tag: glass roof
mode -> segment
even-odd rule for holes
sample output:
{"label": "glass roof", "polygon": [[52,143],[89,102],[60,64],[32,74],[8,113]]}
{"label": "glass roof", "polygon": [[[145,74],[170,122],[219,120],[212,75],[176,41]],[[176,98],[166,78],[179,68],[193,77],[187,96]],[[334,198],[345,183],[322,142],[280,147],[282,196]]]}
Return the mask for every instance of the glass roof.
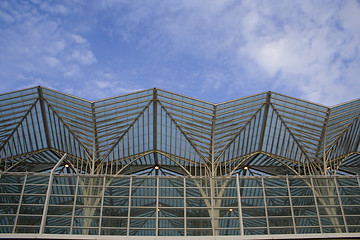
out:
{"label": "glass roof", "polygon": [[314,175],[359,174],[359,131],[360,99],[330,107],[309,102],[272,92],[267,92],[222,103],[215,104],[155,88],[92,102],[87,100],[42,87],[35,87],[0,95],[0,170],[4,172],[47,172],[52,168],[64,153],[68,153],[64,166],[58,170],[70,173],[95,174],[113,174],[215,176],[226,176],[238,173],[245,175]]}

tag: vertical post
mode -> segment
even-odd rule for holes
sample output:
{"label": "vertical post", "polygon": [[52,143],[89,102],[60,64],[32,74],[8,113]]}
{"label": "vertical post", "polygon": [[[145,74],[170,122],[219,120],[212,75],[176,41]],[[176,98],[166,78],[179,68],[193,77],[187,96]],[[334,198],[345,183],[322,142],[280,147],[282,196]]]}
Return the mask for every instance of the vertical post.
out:
{"label": "vertical post", "polygon": [[77,177],[74,197],[73,207],[71,219],[70,232],[71,235],[73,231],[72,231],[74,223],[74,219],[76,204],[78,192],[79,183],[80,179],[79,175],[77,175]]}
{"label": "vertical post", "polygon": [[270,234],[269,227],[269,223],[268,210],[266,198],[266,193],[264,183],[264,179],[262,175],[261,180],[263,193],[264,205],[265,209],[265,213],[267,228],[267,234]]}
{"label": "vertical post", "polygon": [[237,189],[238,203],[239,222],[240,230],[240,235],[244,236],[243,216],[242,212],[241,195],[239,179],[239,174],[236,174],[236,185]]}
{"label": "vertical post", "polygon": [[216,105],[214,105],[213,110],[212,122],[211,137],[210,162],[211,160],[211,173],[209,177],[210,185],[210,193],[211,197],[210,201],[211,205],[211,216],[212,228],[213,236],[214,236],[218,235],[218,231],[219,230],[215,229],[219,227],[217,223],[218,220],[215,219],[215,212],[214,208],[215,204],[215,188],[218,184],[215,184],[216,171],[215,166],[214,146],[215,134],[215,127],[216,109]]}
{"label": "vertical post", "polygon": [[187,236],[187,221],[186,206],[186,177],[184,176],[183,184],[184,202],[184,236]]}
{"label": "vertical post", "polygon": [[130,220],[131,204],[132,188],[132,181],[133,177],[130,177],[129,182],[130,180],[129,187],[129,197],[128,202],[129,200],[128,205],[128,212],[127,227],[127,236],[131,235],[129,234],[130,226]]}
{"label": "vertical post", "polygon": [[211,176],[214,177],[217,175],[215,169],[215,158],[214,154],[215,152],[214,148],[215,136],[215,128],[216,110],[216,105],[214,105],[213,112],[212,121],[211,138],[211,148],[210,152],[211,156],[210,155],[211,163],[211,172],[212,170]]}
{"label": "vertical post", "polygon": [[319,210],[319,209],[316,196],[316,192],[314,187],[313,178],[314,177],[310,176],[311,186],[313,193],[315,204],[316,209],[317,213],[317,216],[319,224],[320,229],[320,233],[324,233],[323,232],[321,221]]}
{"label": "vertical post", "polygon": [[157,90],[155,87],[153,90],[153,140],[154,160],[156,165],[158,165],[157,147],[157,101],[158,103],[157,94]]}
{"label": "vertical post", "polygon": [[155,236],[157,237],[159,234],[159,215],[160,211],[159,204],[159,176],[156,176],[156,218],[155,227],[156,231]]}
{"label": "vertical post", "polygon": [[18,207],[16,214],[15,220],[14,221],[14,225],[12,231],[12,233],[15,233],[17,222],[19,215],[22,201],[23,197],[26,184],[27,178],[27,173],[24,177],[24,180],[22,188],[21,193],[19,200]]}
{"label": "vertical post", "polygon": [[99,219],[99,224],[98,235],[101,235],[102,220],[103,216],[103,212],[104,200],[105,190],[106,186],[105,185],[106,181],[106,177],[104,174],[103,181],[102,191],[101,202],[100,210]]}
{"label": "vertical post", "polygon": [[264,114],[262,123],[260,136],[258,148],[258,151],[261,151],[264,139],[265,132],[268,116],[269,109],[271,98],[271,93],[270,91],[268,92],[267,93],[265,105]]}
{"label": "vertical post", "polygon": [[296,234],[296,224],[294,214],[293,206],[292,202],[292,198],[290,186],[289,181],[289,176],[287,175],[286,177],[288,192],[290,206],[291,210],[292,222],[293,222],[294,234]]}
{"label": "vertical post", "polygon": [[98,144],[97,139],[97,131],[96,124],[95,107],[94,102],[91,103],[92,118],[93,136],[93,141],[92,158],[92,163],[91,174],[95,174],[95,166],[98,155],[97,148]]}
{"label": "vertical post", "polygon": [[343,221],[344,221],[345,229],[347,233],[349,232],[346,219],[343,207],[342,200],[340,196],[340,194],[338,184],[337,177],[334,176],[333,178],[335,185],[337,193],[339,203],[342,215]]}
{"label": "vertical post", "polygon": [[320,160],[322,157],[323,161],[323,167],[324,175],[328,175],[328,171],[329,172],[327,168],[328,166],[326,160],[326,132],[328,121],[330,114],[331,109],[329,107],[328,109],[325,118],[325,119],[320,137],[320,139],[319,144],[317,148],[316,155],[317,157],[319,154],[321,149],[323,149],[323,153],[321,158],[319,155]]}
{"label": "vertical post", "polygon": [[[329,107],[326,115],[326,119],[324,124],[324,128],[322,133],[323,143],[323,154],[324,170],[326,176],[329,172],[327,169],[328,165],[327,167],[326,156],[326,139],[327,141],[326,134],[327,126],[330,113],[330,109]],[[331,165],[330,167],[331,171],[335,169],[333,169],[331,167]]]}
{"label": "vertical post", "polygon": [[44,127],[45,136],[48,149],[49,148],[51,148],[51,143],[49,131],[48,123],[46,115],[46,111],[45,107],[43,94],[42,89],[39,85],[38,88],[38,94],[40,106],[41,111],[41,115]]}
{"label": "vertical post", "polygon": [[215,188],[214,184],[215,178],[214,179],[211,175],[208,179],[210,182],[210,192],[211,200],[210,198],[211,208],[211,216],[212,228],[213,236],[216,236],[217,234],[217,230],[214,228],[216,227],[215,224],[216,224],[215,219],[215,213],[214,209],[215,201],[214,197],[215,193]]}
{"label": "vertical post", "polygon": [[39,234],[43,234],[44,232],[45,227],[48,208],[50,198],[50,194],[52,186],[53,179],[53,175],[55,171],[60,165],[66,157],[66,152],[63,156],[57,163],[53,168],[50,173],[48,186],[46,194],[44,206],[41,223],[40,227]]}

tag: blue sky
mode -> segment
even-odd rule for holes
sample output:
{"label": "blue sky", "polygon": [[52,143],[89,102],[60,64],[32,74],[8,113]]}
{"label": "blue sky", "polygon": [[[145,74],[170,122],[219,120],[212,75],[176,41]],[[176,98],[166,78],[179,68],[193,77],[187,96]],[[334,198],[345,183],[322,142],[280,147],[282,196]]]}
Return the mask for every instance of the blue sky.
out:
{"label": "blue sky", "polygon": [[139,90],[155,87],[216,103],[267,91],[273,91],[330,106],[360,97],[360,0],[330,1],[316,0],[284,1],[272,0],[263,1],[215,0],[97,0],[92,1],[78,0],[49,1],[35,0],[28,1],[0,0],[0,93],[40,85],[90,100],[96,100]]}

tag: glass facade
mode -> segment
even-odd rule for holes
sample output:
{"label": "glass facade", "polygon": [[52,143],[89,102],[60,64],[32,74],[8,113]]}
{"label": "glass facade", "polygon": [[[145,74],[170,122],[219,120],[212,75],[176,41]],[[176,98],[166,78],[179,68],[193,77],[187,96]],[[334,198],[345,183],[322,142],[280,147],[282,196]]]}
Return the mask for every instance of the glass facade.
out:
{"label": "glass facade", "polygon": [[194,178],[179,176],[168,177],[164,176],[103,176],[55,174],[49,184],[50,174],[3,173],[0,182],[0,198],[2,202],[0,209],[1,233],[39,233],[42,225],[44,234],[118,235],[133,236],[201,236],[289,234],[344,233],[360,233],[360,178],[356,176],[316,176],[306,177],[294,176],[238,177]]}
{"label": "glass facade", "polygon": [[360,99],[331,107],[324,106],[272,92],[267,92],[226,102],[215,104],[155,88],[95,101],[90,101],[42,87],[36,87],[8,93],[0,94],[0,238],[20,237],[30,233],[32,237],[47,236],[69,238],[80,235],[89,238],[93,236],[171,236],[175,237],[196,236],[237,236],[244,239],[248,236],[280,238],[284,234],[290,237],[360,237],[360,190],[359,186],[360,160]]}

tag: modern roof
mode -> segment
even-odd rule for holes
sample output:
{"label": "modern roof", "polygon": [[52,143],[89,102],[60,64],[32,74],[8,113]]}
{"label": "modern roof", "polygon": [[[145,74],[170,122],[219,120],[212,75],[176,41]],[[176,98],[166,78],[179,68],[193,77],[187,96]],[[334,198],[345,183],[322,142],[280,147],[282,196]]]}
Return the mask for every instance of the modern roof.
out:
{"label": "modern roof", "polygon": [[360,99],[330,107],[317,104],[272,92],[266,92],[221,103],[215,104],[155,88],[95,101],[90,101],[43,87],[34,87],[0,95],[0,170],[4,172],[46,172],[53,168],[63,154],[67,153],[66,163],[69,167],[63,167],[60,171],[88,174],[150,174],[204,176],[226,176],[238,173],[245,175],[352,175],[360,173],[359,149],[360,133]]}

